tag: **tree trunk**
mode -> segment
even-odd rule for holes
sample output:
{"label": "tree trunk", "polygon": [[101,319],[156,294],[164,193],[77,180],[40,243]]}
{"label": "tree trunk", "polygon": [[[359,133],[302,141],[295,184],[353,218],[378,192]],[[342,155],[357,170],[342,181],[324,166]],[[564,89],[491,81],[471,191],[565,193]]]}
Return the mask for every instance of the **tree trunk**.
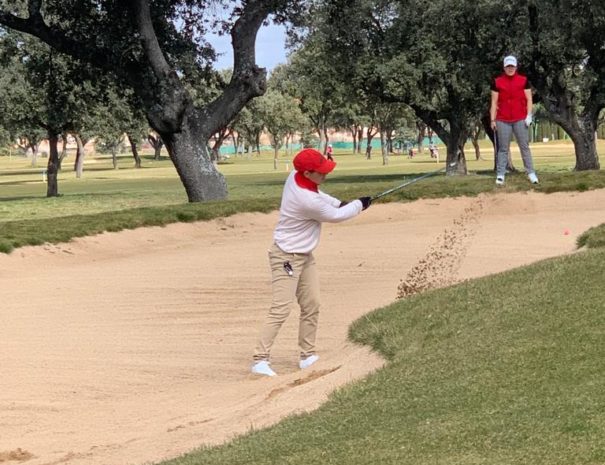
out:
{"label": "tree trunk", "polygon": [[357,145],[357,130],[356,126],[353,126],[349,128],[352,136],[353,144],[353,154],[355,154]]}
{"label": "tree trunk", "polygon": [[76,141],[77,148],[76,153],[76,158],[75,162],[74,169],[76,173],[76,178],[81,178],[83,171],[83,164],[85,155],[84,144],[79,134],[75,134],[74,137]]}
{"label": "tree trunk", "polygon": [[486,111],[481,118],[481,124],[483,125],[483,129],[490,140],[493,146],[494,150],[494,160],[493,169],[495,173],[497,170],[497,155],[496,138],[495,133],[491,126],[491,119],[490,115],[488,111]]}
{"label": "tree trunk", "polygon": [[563,128],[573,141],[574,145],[576,160],[575,170],[579,171],[600,169],[600,165],[596,147],[595,133],[598,119],[598,112],[589,107],[584,109],[583,113],[577,114],[574,107],[570,104],[571,98],[566,95],[560,95],[557,100],[553,99],[556,103],[552,103],[545,100],[545,106],[551,115],[554,121]]}
{"label": "tree trunk", "polygon": [[367,136],[366,151],[366,159],[371,159],[372,145],[372,141],[374,137],[377,133],[378,131],[371,127],[368,127],[366,132]]}
{"label": "tree trunk", "polygon": [[175,133],[166,133],[161,135],[171,159],[185,188],[189,202],[223,199],[227,197],[227,186],[223,175],[219,173],[210,159],[207,149],[208,136],[202,130],[199,117],[195,112],[193,108],[189,108],[184,117],[181,132]]}
{"label": "tree trunk", "polygon": [[225,140],[232,133],[228,128],[223,128],[215,134],[214,139],[215,142],[212,147],[211,152],[211,158],[213,162],[218,162],[220,159],[220,150]]}
{"label": "tree trunk", "polygon": [[577,131],[568,132],[574,144],[576,159],[576,163],[574,170],[578,171],[591,170],[600,170],[600,164],[596,147],[596,141],[595,137],[596,125],[591,118],[585,115],[578,116]]}
{"label": "tree trunk", "polygon": [[474,135],[471,139],[471,142],[474,148],[476,158],[476,162],[477,161],[481,160],[481,153],[480,148],[477,137],[475,136]]}
{"label": "tree trunk", "polygon": [[274,170],[277,170],[278,164],[279,147],[277,143],[274,140],[274,160],[273,158],[274,164]]}
{"label": "tree trunk", "polygon": [[118,149],[115,145],[111,150],[112,158],[112,164],[114,169],[118,169]]}
{"label": "tree trunk", "polygon": [[63,159],[67,156],[67,134],[63,134],[61,135],[62,143],[62,149],[58,159],[58,171],[61,171]]}
{"label": "tree trunk", "polygon": [[381,147],[383,166],[385,166],[389,164],[389,151],[387,141],[386,143],[384,132],[381,132],[380,135],[381,143]]}
{"label": "tree trunk", "polygon": [[58,142],[58,135],[49,131],[49,156],[47,168],[47,197],[55,197],[59,196],[58,189],[58,167],[59,163]]}
{"label": "tree trunk", "polygon": [[427,126],[425,123],[421,122],[417,122],[417,128],[418,132],[417,137],[417,142],[419,154],[423,152],[423,143]]}
{"label": "tree trunk", "polygon": [[159,161],[161,158],[161,150],[164,144],[160,136],[156,137],[154,135],[150,134],[148,136],[148,140],[154,149],[154,160]]}
{"label": "tree trunk", "polygon": [[394,152],[393,144],[394,130],[388,130],[386,136],[386,141],[387,153],[389,154]]}
{"label": "tree trunk", "polygon": [[355,148],[355,152],[359,154],[361,153],[361,148],[363,136],[363,127],[360,126],[358,129],[357,134],[357,145]]}
{"label": "tree trunk", "polygon": [[37,163],[38,153],[38,144],[36,144],[30,143],[29,146],[31,148],[32,152],[32,160],[31,165],[32,167],[36,167]]}
{"label": "tree trunk", "polygon": [[317,127],[315,128],[319,138],[319,144],[318,151],[322,152],[325,156],[325,152],[327,145],[326,138],[325,140],[326,130],[325,125],[320,121],[317,125]]}
{"label": "tree trunk", "polygon": [[158,161],[161,160],[161,151],[163,144],[164,143],[160,141],[155,147],[154,145],[154,160]]}
{"label": "tree trunk", "polygon": [[446,175],[464,175],[468,174],[464,150],[464,144],[467,138],[467,133],[462,128],[457,121],[453,122],[449,120],[449,131],[447,131],[435,120],[433,129],[439,137],[446,145],[447,154],[446,159]]}
{"label": "tree trunk", "polygon": [[141,168],[141,160],[140,155],[139,155],[137,146],[136,137],[133,136],[129,134],[127,134],[131,147],[132,154],[135,161],[135,168]]}

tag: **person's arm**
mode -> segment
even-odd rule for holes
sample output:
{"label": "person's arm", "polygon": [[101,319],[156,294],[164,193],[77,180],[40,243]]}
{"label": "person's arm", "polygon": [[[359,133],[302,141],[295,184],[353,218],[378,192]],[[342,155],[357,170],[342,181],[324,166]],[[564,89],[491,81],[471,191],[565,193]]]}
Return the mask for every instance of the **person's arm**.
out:
{"label": "person's arm", "polygon": [[527,112],[525,120],[525,124],[528,128],[532,124],[533,118],[533,113],[532,115],[533,107],[533,98],[532,94],[531,85],[528,79],[526,79],[525,87],[524,90],[524,94],[526,98],[527,106]]}
{"label": "person's arm", "polygon": [[[321,198],[334,207],[338,207],[342,206],[343,202],[337,198],[333,197],[326,193],[320,190],[318,193]],[[347,203],[346,201],[345,204]]]}
{"label": "person's arm", "polygon": [[496,130],[496,118],[498,103],[498,98],[499,94],[497,91],[493,90],[491,91],[491,95],[490,116],[491,126],[493,130]]}
{"label": "person's arm", "polygon": [[533,100],[531,88],[525,88],[524,91],[526,97],[527,103],[527,114],[531,116],[533,109]]}
{"label": "person's arm", "polygon": [[335,206],[318,197],[316,197],[311,204],[309,204],[306,213],[308,217],[317,221],[322,222],[337,223],[351,218],[358,215],[364,207],[363,202],[359,199],[352,201],[341,207],[339,206]]}

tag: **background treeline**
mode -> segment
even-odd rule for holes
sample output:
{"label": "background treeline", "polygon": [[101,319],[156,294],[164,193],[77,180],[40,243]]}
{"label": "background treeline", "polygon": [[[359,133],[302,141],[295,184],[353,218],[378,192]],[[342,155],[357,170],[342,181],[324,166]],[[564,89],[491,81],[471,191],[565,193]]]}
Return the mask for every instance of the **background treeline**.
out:
{"label": "background treeline", "polygon": [[[569,137],[575,146],[576,170],[601,169],[594,139],[599,133],[605,105],[605,3],[595,0],[507,0],[503,1],[377,0],[255,1],[237,8],[225,1],[204,2],[171,0],[151,2],[139,0],[126,6],[119,2],[59,1],[16,1],[0,10],[0,138],[5,147],[18,142],[35,160],[40,140],[48,139],[48,196],[58,195],[57,172],[62,168],[67,137],[73,137],[78,148],[72,169],[81,177],[86,142],[95,138],[97,146],[115,156],[126,141],[132,149],[135,166],[141,166],[137,148],[147,139],[159,153],[165,146],[174,164],[191,202],[226,197],[227,188],[223,177],[214,166],[226,141],[240,154],[259,148],[262,133],[267,135],[276,157],[283,148],[291,148],[293,141],[326,149],[333,131],[347,131],[353,140],[354,150],[370,159],[377,138],[385,165],[394,148],[421,142],[425,137],[438,137],[447,147],[448,174],[467,174],[465,144],[471,140],[476,158],[480,157],[478,139],[493,136],[487,120],[491,79],[500,71],[503,56],[514,53],[534,87],[536,105],[532,140]],[[289,26],[289,61],[272,71],[269,77],[254,62],[254,34],[268,17]],[[234,69],[213,71],[214,51],[204,38],[212,27],[231,34],[234,47]],[[220,7],[232,12],[223,19],[216,19]]]}

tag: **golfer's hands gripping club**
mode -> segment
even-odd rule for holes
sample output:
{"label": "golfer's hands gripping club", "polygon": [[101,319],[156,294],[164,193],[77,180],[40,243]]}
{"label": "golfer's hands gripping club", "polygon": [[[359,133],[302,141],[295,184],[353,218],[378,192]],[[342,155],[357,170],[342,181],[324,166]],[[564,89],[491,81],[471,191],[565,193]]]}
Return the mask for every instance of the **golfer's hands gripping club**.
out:
{"label": "golfer's hands gripping club", "polygon": [[371,201],[371,197],[367,196],[366,197],[362,197],[358,199],[362,204],[362,210],[366,210],[371,204],[372,200]]}

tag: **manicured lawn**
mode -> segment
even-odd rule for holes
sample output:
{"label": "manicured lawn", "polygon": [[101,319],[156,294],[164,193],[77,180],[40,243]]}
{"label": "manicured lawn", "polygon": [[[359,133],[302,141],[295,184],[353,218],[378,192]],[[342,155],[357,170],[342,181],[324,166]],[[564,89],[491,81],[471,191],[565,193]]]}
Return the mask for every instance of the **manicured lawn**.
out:
{"label": "manicured lawn", "polygon": [[359,465],[509,464],[556,465],[605,463],[605,290],[603,272],[605,249],[601,248],[563,258],[552,259],[523,268],[410,297],[378,310],[354,323],[349,336],[356,342],[369,345],[390,361],[378,372],[334,393],[326,404],[313,413],[291,417],[271,428],[251,433],[221,447],[203,449],[163,465],[326,464]]}
{"label": "manicured lawn", "polygon": [[[120,157],[117,170],[112,168],[110,156],[87,157],[83,178],[76,180],[69,157],[65,160],[59,178],[60,197],[47,199],[43,172],[45,159],[39,159],[38,167],[32,168],[30,160],[23,157],[0,157],[0,252],[9,252],[19,246],[67,241],[71,238],[109,231],[182,221],[204,220],[246,211],[269,211],[278,208],[283,182],[291,166],[291,156],[281,155],[277,171],[273,167],[272,154],[234,156],[217,167],[226,177],[229,188],[229,197],[227,201],[188,205],[184,190],[170,160],[164,155],[161,161],[155,161],[149,154],[144,155],[142,169],[134,169],[131,157],[127,155]],[[410,159],[406,156],[391,155],[388,165],[383,165],[382,159],[377,153],[369,161],[362,155],[336,151],[337,168],[323,187],[325,191],[345,200],[380,193],[420,175],[443,167],[444,163],[437,163],[425,153]],[[535,162],[540,174],[541,184],[536,187],[529,185],[522,173],[508,176],[505,191],[535,189],[539,191],[582,190],[605,187],[605,175],[602,171],[574,173],[573,146],[568,143],[533,144]],[[445,177],[441,173],[383,198],[381,202],[414,200],[419,198],[474,195],[495,190],[492,171],[493,157],[490,146],[484,141],[483,152],[485,160],[475,161],[468,150],[468,167],[471,175],[464,177]]]}

